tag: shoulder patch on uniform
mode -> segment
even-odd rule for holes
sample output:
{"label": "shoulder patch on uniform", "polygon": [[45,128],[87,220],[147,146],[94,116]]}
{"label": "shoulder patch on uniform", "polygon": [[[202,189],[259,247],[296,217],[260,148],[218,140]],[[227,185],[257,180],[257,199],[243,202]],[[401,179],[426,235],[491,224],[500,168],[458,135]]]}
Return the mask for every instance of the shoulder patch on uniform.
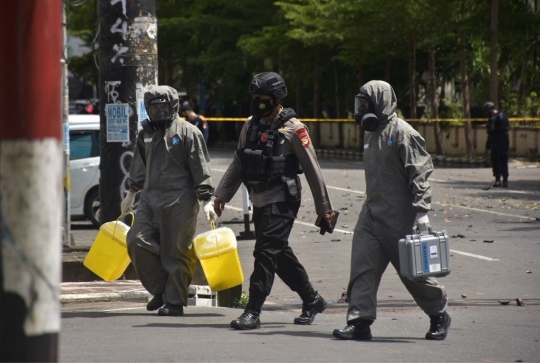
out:
{"label": "shoulder patch on uniform", "polygon": [[178,134],[176,134],[172,136],[170,140],[171,140],[171,144],[174,146],[179,146],[181,142],[181,139]]}
{"label": "shoulder patch on uniform", "polygon": [[303,127],[299,129],[294,133],[299,137],[299,138],[301,142],[304,147],[308,147],[310,144],[310,139],[307,130]]}

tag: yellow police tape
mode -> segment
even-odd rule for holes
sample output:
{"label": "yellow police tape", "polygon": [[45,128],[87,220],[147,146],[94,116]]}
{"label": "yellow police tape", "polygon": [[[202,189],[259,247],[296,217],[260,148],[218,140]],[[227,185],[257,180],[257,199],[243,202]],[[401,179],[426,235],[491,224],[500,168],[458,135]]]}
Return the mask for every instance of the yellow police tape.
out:
{"label": "yellow police tape", "polygon": [[[475,122],[488,122],[487,118],[476,118],[466,119],[451,118],[447,119],[405,119],[406,121],[411,122],[419,122],[423,123],[438,122],[464,122],[468,121]],[[337,118],[333,119],[327,118],[299,118],[303,122],[355,122],[355,120],[353,119]],[[245,122],[248,118],[230,118],[210,117],[205,118],[207,121],[226,122]],[[536,122],[540,121],[540,117],[532,117],[528,118],[522,117],[517,118],[509,118],[509,122]]]}

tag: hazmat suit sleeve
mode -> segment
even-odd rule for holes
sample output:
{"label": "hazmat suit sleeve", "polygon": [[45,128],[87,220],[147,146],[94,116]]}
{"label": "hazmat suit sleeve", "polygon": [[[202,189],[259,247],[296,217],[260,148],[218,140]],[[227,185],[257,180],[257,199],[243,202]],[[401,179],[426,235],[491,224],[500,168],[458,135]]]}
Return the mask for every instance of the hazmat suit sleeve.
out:
{"label": "hazmat suit sleeve", "polygon": [[[235,151],[232,162],[227,169],[216,190],[214,195],[224,198],[228,203],[232,199],[235,194],[240,186],[242,182],[241,175],[241,161],[236,152]],[[247,130],[249,122],[249,120],[244,123],[240,136],[238,145],[238,149],[242,149],[244,147],[247,134]]]}
{"label": "hazmat suit sleeve", "polygon": [[187,143],[186,155],[188,155],[188,162],[192,177],[193,185],[198,200],[208,200],[213,196],[214,192],[210,171],[210,160],[206,145],[203,136],[200,132],[195,132],[191,139],[192,143]]}
{"label": "hazmat suit sleeve", "polygon": [[130,189],[139,190],[143,189],[145,181],[146,173],[146,164],[145,141],[146,134],[142,129],[138,134],[136,140],[136,146],[134,152],[133,159],[130,167],[128,179],[127,183]]}
{"label": "hazmat suit sleeve", "polygon": [[403,141],[400,145],[399,149],[400,157],[405,169],[408,179],[409,187],[413,195],[413,209],[419,212],[423,212],[428,213],[431,209],[431,187],[428,182],[428,178],[434,170],[433,166],[431,156],[427,151],[425,147],[425,140],[416,132],[414,133],[406,133],[403,137]]}
{"label": "hazmat suit sleeve", "polygon": [[323,215],[332,212],[332,206],[323,177],[317,159],[315,150],[310,140],[307,128],[303,124],[299,123],[294,129],[294,133],[292,136],[292,148],[304,172],[312,193],[314,199],[317,215]]}

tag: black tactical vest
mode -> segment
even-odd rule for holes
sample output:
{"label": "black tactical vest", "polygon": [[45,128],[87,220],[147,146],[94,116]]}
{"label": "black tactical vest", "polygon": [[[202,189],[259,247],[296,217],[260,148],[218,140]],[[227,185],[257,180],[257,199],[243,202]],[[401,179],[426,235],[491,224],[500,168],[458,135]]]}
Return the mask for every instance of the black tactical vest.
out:
{"label": "black tactical vest", "polygon": [[284,175],[291,176],[301,173],[301,169],[297,157],[293,154],[285,156],[277,156],[280,142],[282,136],[277,129],[288,120],[296,116],[294,109],[288,108],[283,110],[270,126],[269,124],[261,125],[259,117],[254,117],[250,120],[247,131],[245,147],[236,151],[242,163],[241,175],[243,180],[252,181],[268,182]]}

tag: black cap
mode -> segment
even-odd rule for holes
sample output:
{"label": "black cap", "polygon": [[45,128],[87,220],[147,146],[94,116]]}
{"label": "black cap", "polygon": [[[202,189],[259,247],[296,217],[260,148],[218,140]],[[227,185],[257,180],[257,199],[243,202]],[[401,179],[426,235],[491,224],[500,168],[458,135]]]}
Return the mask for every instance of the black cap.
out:
{"label": "black cap", "polygon": [[495,108],[495,106],[493,102],[487,102],[483,105],[483,109],[484,113],[488,113],[491,110]]}
{"label": "black cap", "polygon": [[188,101],[183,101],[180,106],[180,111],[184,112],[187,111],[192,110],[192,109]]}

